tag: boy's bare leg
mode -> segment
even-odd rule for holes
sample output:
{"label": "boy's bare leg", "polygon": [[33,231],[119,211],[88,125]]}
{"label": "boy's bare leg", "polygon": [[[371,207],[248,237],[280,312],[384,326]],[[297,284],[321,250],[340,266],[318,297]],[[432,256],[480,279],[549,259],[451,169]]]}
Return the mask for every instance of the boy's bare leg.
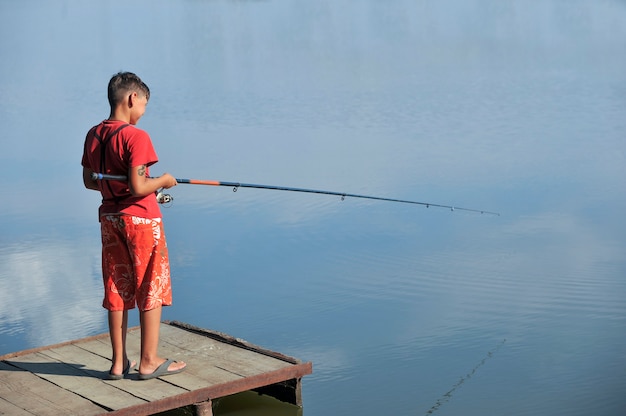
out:
{"label": "boy's bare leg", "polygon": [[[152,373],[162,364],[167,360],[158,356],[158,348],[160,324],[162,308],[160,305],[159,307],[146,311],[140,311],[141,339],[141,359],[139,372],[142,374],[148,374]],[[185,363],[181,361],[171,363],[167,370],[174,371],[186,367]]]}
{"label": "boy's bare leg", "polygon": [[125,368],[128,359],[126,351],[126,341],[128,322],[128,310],[123,311],[109,311],[108,315],[109,327],[109,331],[112,348],[112,361],[111,374],[122,374]]}

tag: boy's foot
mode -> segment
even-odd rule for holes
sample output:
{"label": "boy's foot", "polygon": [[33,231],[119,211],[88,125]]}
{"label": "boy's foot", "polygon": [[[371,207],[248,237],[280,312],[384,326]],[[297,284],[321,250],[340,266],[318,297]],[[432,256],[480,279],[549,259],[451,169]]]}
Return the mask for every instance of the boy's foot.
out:
{"label": "boy's foot", "polygon": [[112,371],[112,366],[107,375],[107,379],[110,380],[119,380],[124,378],[130,371],[134,369],[136,365],[136,361],[127,360],[126,366],[121,374],[114,374]]}
{"label": "boy's foot", "polygon": [[170,359],[167,359],[151,373],[144,374],[140,372],[139,377],[140,380],[147,380],[155,378],[179,373],[185,370],[187,363],[175,361]]}

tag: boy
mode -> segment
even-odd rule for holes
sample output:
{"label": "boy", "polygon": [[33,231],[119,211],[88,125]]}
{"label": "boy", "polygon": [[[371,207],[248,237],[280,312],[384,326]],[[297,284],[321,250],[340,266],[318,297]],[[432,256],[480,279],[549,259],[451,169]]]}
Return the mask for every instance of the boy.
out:
{"label": "boy", "polygon": [[[149,166],[159,161],[148,134],[135,126],[144,113],[150,96],[149,88],[137,75],[127,72],[120,72],[112,77],[108,85],[108,98],[111,109],[109,118],[90,129],[86,137],[82,160],[84,185],[88,189],[100,191],[103,199],[99,209],[102,243],[102,266],[105,294],[102,306],[108,310],[109,331],[112,347],[112,366],[108,373],[107,379],[121,379],[137,365],[126,356],[126,336],[128,324],[128,310],[138,306],[140,316],[141,336],[140,379],[148,379],[184,371],[186,363],[160,358],[157,353],[162,306],[171,305],[172,299],[168,253],[163,231],[162,218],[155,194],[158,189],[177,185],[175,178],[168,173],[156,178],[149,177]],[[104,180],[99,182],[90,177],[93,172],[127,176],[127,181]]]}

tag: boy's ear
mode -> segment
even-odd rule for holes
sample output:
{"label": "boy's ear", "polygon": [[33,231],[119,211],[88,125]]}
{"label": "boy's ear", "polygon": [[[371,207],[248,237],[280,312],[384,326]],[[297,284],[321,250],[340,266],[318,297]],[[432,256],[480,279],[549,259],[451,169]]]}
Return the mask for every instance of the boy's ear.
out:
{"label": "boy's ear", "polygon": [[134,102],[137,97],[137,92],[134,91],[129,94],[127,102],[128,108],[132,108],[134,104]]}

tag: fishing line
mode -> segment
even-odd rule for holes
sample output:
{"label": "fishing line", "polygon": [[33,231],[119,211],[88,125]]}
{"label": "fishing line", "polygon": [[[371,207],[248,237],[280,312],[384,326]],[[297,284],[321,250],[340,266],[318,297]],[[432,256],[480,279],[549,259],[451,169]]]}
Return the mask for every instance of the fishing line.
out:
{"label": "fishing line", "polygon": [[[332,191],[271,185],[267,185],[209,180],[185,179],[175,179],[179,183],[197,185],[220,186],[232,187],[234,193],[240,188],[250,188],[274,190],[332,195],[341,197],[342,202],[347,197],[411,204],[421,205],[427,207],[446,208],[452,211],[459,210],[484,214],[500,216],[500,214],[496,212],[474,209],[424,202],[374,196],[363,195]],[[127,181],[127,177],[123,175],[113,175],[98,173],[91,173],[92,180],[110,180]]]}
{"label": "fishing line", "polygon": [[430,415],[440,408],[443,404],[447,402],[452,398],[452,394],[459,388],[461,387],[463,383],[472,377],[481,366],[499,350],[506,341],[504,338],[493,350],[489,351],[485,357],[468,373],[460,378],[460,379],[449,391],[442,395],[437,401],[426,413],[426,415]]}

